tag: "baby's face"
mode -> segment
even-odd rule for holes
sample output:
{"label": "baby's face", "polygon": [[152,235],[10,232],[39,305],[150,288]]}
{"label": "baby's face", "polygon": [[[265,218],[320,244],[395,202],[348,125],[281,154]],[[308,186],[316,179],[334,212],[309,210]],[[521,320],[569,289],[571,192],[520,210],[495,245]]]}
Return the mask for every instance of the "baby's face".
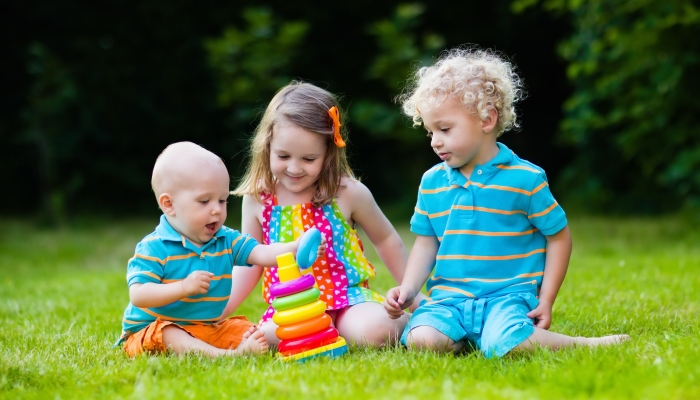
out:
{"label": "baby's face", "polygon": [[210,241],[225,222],[227,215],[227,199],[229,195],[229,178],[226,167],[206,165],[198,166],[197,170],[182,179],[177,190],[175,190],[171,197],[174,210],[174,214],[169,219],[174,228],[194,244],[200,246]]}

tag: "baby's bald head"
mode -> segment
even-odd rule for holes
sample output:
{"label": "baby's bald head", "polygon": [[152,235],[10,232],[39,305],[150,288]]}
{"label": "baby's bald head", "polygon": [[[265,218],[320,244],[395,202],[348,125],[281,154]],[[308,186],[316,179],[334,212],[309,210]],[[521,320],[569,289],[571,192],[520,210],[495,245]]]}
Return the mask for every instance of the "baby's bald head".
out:
{"label": "baby's bald head", "polygon": [[222,169],[216,172],[224,172],[226,177],[228,177],[228,173],[224,164],[220,157],[196,144],[189,142],[177,142],[166,147],[157,159],[153,170],[151,184],[157,199],[163,193],[169,193],[173,194],[182,188],[186,187],[208,170],[215,169]]}

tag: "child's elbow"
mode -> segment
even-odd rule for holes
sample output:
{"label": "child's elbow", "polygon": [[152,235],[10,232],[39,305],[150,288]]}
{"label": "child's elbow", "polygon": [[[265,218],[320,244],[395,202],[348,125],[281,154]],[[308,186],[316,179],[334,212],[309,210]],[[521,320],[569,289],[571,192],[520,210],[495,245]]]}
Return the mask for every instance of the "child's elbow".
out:
{"label": "child's elbow", "polygon": [[137,298],[131,297],[130,300],[131,304],[136,307],[141,308],[148,308],[146,305],[142,300]]}
{"label": "child's elbow", "polygon": [[133,306],[138,307],[146,307],[145,302],[146,298],[143,294],[142,288],[143,284],[134,284],[129,287],[129,296],[130,302]]}

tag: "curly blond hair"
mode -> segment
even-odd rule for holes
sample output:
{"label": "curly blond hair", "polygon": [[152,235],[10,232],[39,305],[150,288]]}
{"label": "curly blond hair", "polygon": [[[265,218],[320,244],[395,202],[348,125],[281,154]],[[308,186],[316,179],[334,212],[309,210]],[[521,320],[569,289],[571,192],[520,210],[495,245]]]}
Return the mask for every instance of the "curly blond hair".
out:
{"label": "curly blond hair", "polygon": [[481,49],[474,47],[459,47],[441,52],[436,63],[431,66],[418,67],[409,79],[403,93],[396,98],[402,105],[403,112],[413,120],[415,127],[422,123],[419,107],[438,107],[449,96],[454,96],[459,99],[473,115],[485,120],[488,116],[488,110],[495,109],[499,113],[495,129],[498,138],[506,131],[520,128],[514,104],[525,97],[523,83],[515,71],[515,66],[508,61],[506,57],[494,51]]}

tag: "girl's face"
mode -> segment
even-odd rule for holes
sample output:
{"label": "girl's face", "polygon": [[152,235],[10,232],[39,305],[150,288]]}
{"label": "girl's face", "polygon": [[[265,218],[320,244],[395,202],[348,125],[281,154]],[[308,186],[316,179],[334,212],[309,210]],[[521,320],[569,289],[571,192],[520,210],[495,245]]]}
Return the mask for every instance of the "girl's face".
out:
{"label": "girl's face", "polygon": [[270,145],[270,164],[271,172],[282,186],[289,191],[296,194],[303,194],[308,190],[310,199],[315,189],[315,184],[319,177],[323,166],[326,152],[327,138],[323,135],[306,130],[286,120],[283,120],[274,125]]}

